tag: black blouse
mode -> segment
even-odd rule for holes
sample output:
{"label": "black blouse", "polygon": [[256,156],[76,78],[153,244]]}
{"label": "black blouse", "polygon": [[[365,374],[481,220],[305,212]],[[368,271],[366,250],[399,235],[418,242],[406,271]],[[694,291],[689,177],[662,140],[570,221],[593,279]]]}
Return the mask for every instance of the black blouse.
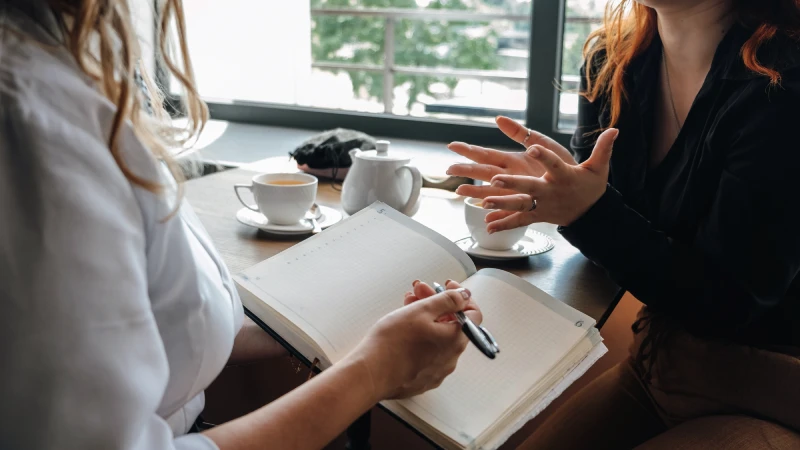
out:
{"label": "black blouse", "polygon": [[[657,39],[633,61],[624,79],[629,97],[616,127],[621,131],[613,149],[608,190],[588,212],[568,227],[559,228],[564,237],[593,261],[606,269],[612,278],[652,310],[673,317],[695,334],[726,337],[745,343],[762,346],[800,345],[800,143],[800,46],[789,38],[777,37],[762,47],[758,60],[781,71],[781,86],[770,86],[767,77],[748,71],[739,52],[752,32],[736,24],[717,47],[710,71],[690,110],[681,132],[659,167],[648,171],[662,43]],[[590,156],[597,134],[586,134],[609,125],[610,117],[604,97],[592,102],[582,98],[579,108],[579,125],[570,144],[579,163]]]}

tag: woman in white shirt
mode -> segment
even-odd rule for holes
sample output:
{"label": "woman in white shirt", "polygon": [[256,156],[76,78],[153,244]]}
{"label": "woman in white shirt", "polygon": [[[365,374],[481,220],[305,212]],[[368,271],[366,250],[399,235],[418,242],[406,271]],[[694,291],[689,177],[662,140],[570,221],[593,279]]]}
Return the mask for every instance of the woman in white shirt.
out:
{"label": "woman in white shirt", "polygon": [[[351,356],[279,400],[237,420],[200,433],[187,434],[204,405],[203,392],[227,362],[275,354],[277,345],[251,323],[243,327],[242,307],[229,274],[190,206],[181,200],[180,178],[167,149],[178,142],[176,131],[165,127],[163,108],[150,82],[151,99],[142,96],[134,80],[134,67],[139,55],[126,0],[1,0],[0,5],[0,229],[0,291],[3,309],[0,317],[0,449],[180,449],[321,448],[379,400],[413,395],[437,386],[453,369],[467,342],[456,325],[440,319],[465,307],[478,322],[481,316],[466,290],[451,282],[446,293],[435,296],[429,286],[418,282],[406,296],[405,305],[379,322]],[[181,0],[163,0],[162,31],[174,19],[183,56],[181,64],[165,61],[185,87],[189,137],[201,130],[207,113],[193,86],[191,64],[186,56]]]}

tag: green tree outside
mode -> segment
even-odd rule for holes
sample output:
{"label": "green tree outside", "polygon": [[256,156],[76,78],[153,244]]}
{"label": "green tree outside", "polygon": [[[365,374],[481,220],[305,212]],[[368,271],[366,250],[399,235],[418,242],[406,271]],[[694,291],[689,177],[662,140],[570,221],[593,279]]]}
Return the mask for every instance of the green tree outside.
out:
{"label": "green tree outside", "polygon": [[[597,23],[577,22],[569,22],[565,23],[562,59],[562,75],[579,75],[579,70],[583,62],[583,46],[589,34],[599,26]],[[566,7],[566,17],[591,17],[598,18],[608,0],[586,0],[580,4],[568,0]]]}
{"label": "green tree outside", "polygon": [[[490,70],[498,69],[500,62],[497,52],[497,33],[485,23],[475,23],[448,21],[400,19],[395,24],[395,64],[402,66],[437,67]],[[382,65],[384,61],[384,19],[347,16],[317,16],[312,20],[312,56],[314,61],[341,62]],[[458,79],[450,77],[414,76],[398,74],[394,78],[395,87],[409,83],[409,96],[407,107],[411,107],[423,93],[434,97],[431,86],[442,81],[451,91],[457,85]],[[382,100],[383,92],[383,77],[381,73],[359,72],[352,71],[348,73],[356,93],[365,91],[369,97]],[[416,0],[358,0],[358,6],[369,8],[418,8]],[[470,10],[473,6],[465,0],[431,0],[426,9]],[[351,7],[354,3],[350,0],[311,0],[311,7]],[[464,33],[464,29],[485,27],[485,35],[476,38]]]}
{"label": "green tree outside", "polygon": [[[397,21],[395,27],[395,64],[401,66],[438,67],[468,69],[493,70],[500,68],[501,60],[498,54],[498,32],[488,23],[401,19]],[[312,22],[312,57],[315,62],[339,62],[380,65],[384,64],[384,18],[348,16],[315,16]],[[580,22],[565,24],[562,58],[562,74],[577,75],[582,61],[582,47],[587,35],[596,25]],[[530,13],[530,3],[514,2],[507,4],[502,0],[431,0],[425,9],[471,10],[504,8],[505,12],[519,14]],[[421,95],[436,97],[431,87],[437,83],[445,83],[451,94],[459,80],[452,77],[413,76],[398,74],[394,77],[394,87],[409,84],[408,109],[417,101]],[[311,0],[311,7],[419,8],[416,0]],[[355,94],[383,101],[383,73],[357,71],[348,71]],[[567,17],[594,16],[607,0],[587,0],[579,2],[567,0]],[[528,31],[529,22],[517,22],[512,25],[517,30]]]}

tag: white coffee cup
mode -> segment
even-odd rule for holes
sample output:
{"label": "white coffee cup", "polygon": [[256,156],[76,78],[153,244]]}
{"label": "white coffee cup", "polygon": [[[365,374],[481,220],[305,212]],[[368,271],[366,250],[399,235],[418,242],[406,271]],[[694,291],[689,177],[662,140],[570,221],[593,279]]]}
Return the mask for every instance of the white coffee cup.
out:
{"label": "white coffee cup", "polygon": [[[311,175],[300,173],[268,173],[255,176],[250,185],[242,184],[235,184],[234,189],[239,200],[245,207],[263,214],[270,223],[278,225],[293,225],[298,223],[315,202],[318,184],[317,178]],[[251,191],[257,205],[250,205],[240,196],[240,189],[247,189]]]}
{"label": "white coffee cup", "polygon": [[523,227],[510,230],[501,231],[490,234],[486,231],[487,224],[485,220],[486,215],[495,210],[485,209],[481,206],[482,199],[474,198],[469,198],[465,200],[465,220],[469,231],[474,241],[481,247],[488,250],[502,251],[511,249],[515,244],[521,240],[527,231],[527,227]]}

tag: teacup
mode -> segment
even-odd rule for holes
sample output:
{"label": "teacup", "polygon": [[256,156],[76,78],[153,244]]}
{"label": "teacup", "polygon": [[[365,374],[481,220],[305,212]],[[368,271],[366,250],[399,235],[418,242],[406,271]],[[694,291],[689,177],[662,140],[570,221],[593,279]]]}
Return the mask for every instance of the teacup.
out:
{"label": "teacup", "polygon": [[527,227],[523,227],[510,230],[501,231],[490,234],[486,231],[487,224],[485,220],[486,215],[495,210],[485,209],[482,206],[482,199],[474,198],[469,198],[465,200],[465,220],[469,231],[474,241],[481,247],[488,250],[502,251],[511,249],[518,242],[524,237]]}
{"label": "teacup", "polygon": [[[245,207],[263,214],[270,223],[278,225],[294,225],[303,219],[315,201],[317,192],[318,180],[314,176],[302,173],[269,173],[255,176],[250,185],[242,184],[235,185],[234,189],[239,200]],[[251,191],[255,200],[255,205],[248,204],[240,195],[240,189],[247,189]]]}

